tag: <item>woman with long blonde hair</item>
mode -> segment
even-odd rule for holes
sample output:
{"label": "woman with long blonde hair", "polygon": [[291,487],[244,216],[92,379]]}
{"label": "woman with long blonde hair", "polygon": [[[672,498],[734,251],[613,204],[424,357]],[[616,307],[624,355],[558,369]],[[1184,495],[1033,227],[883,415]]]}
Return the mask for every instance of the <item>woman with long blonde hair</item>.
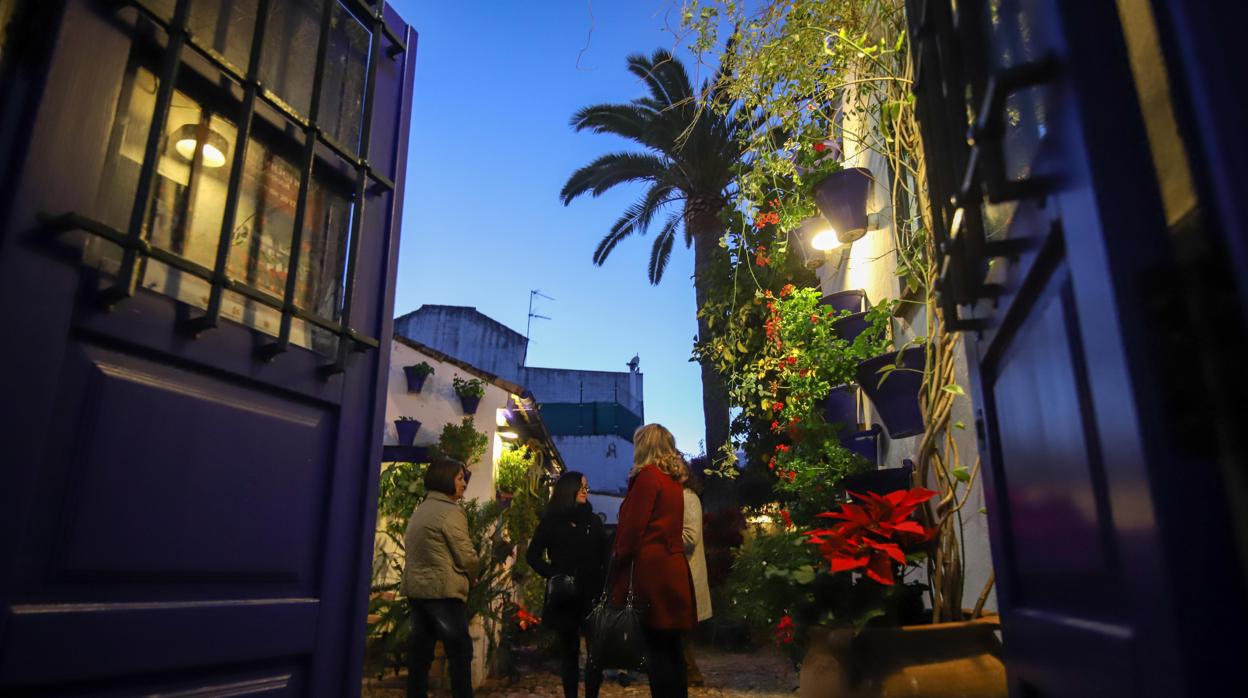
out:
{"label": "woman with long blonde hair", "polygon": [[622,602],[627,592],[631,568],[635,595],[645,609],[643,621],[651,696],[663,698],[687,696],[686,668],[682,650],[682,633],[695,625],[694,597],[689,567],[684,553],[683,532],[684,500],[682,483],[686,472],[685,458],[677,451],[673,435],[660,424],[646,424],[634,433],[634,464],[629,474],[628,490],[619,512],[612,573],[612,592],[617,602]]}

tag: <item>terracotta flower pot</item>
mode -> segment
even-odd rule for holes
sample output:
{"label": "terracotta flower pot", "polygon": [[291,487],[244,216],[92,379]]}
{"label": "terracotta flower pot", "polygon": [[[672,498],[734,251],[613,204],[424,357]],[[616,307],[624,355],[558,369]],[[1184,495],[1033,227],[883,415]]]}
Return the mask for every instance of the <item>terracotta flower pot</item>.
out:
{"label": "terracotta flower pot", "polygon": [[994,615],[973,621],[887,628],[867,628],[855,637],[851,628],[814,627],[810,632],[808,651],[803,661],[799,681],[799,698],[1004,698],[1008,694],[1000,642],[994,633],[1000,627]]}

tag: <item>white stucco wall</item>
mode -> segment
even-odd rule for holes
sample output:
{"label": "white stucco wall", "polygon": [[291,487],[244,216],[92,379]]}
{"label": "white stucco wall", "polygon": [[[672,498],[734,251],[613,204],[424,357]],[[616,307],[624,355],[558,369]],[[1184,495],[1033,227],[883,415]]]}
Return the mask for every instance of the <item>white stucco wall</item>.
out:
{"label": "white stucco wall", "polygon": [[567,469],[584,473],[589,481],[591,489],[595,491],[624,491],[627,487],[627,473],[631,469],[633,460],[633,442],[616,435],[596,435],[576,436],[554,436],[553,438]]}
{"label": "white stucco wall", "polygon": [[[852,289],[863,289],[872,304],[884,299],[900,297],[901,287],[895,272],[897,263],[893,233],[889,174],[885,157],[847,135],[844,145],[845,167],[864,167],[870,170],[875,180],[868,212],[878,212],[882,229],[871,230],[817,270],[823,294]],[[983,505],[982,478],[975,481],[972,494],[962,511],[965,539],[966,575],[964,589],[964,607],[973,605],[992,571],[986,516],[980,513]],[[962,423],[966,429],[953,429],[954,439],[964,467],[973,469],[978,457],[978,445],[975,434],[973,407],[969,397],[957,397],[950,423]],[[917,336],[927,336],[924,308],[920,302],[902,302],[892,322],[894,337],[898,346]],[[914,458],[921,436],[892,440],[881,437],[881,467],[900,467],[903,460]],[[862,113],[846,107],[844,125],[848,134],[871,132],[877,127]],[[959,343],[955,363],[955,381],[970,393],[965,347]],[[879,423],[870,400],[864,400],[864,423]],[[989,610],[997,609],[995,587],[985,606]]]}
{"label": "white stucco wall", "polygon": [[[459,423],[464,415],[459,398],[454,391],[452,381],[457,376],[466,379],[477,377],[455,365],[435,359],[401,342],[392,340],[391,357],[388,379],[384,444],[398,444],[395,420],[402,416],[414,417],[422,423],[413,444],[424,446],[436,443],[444,425],[450,422]],[[484,395],[474,416],[474,427],[487,435],[489,442],[486,452],[480,461],[468,466],[472,474],[465,497],[476,499],[493,499],[496,460],[501,450],[501,438],[497,436],[498,409],[505,408],[510,392],[486,381]],[[436,371],[426,379],[421,393],[409,393],[403,367],[428,362]]]}

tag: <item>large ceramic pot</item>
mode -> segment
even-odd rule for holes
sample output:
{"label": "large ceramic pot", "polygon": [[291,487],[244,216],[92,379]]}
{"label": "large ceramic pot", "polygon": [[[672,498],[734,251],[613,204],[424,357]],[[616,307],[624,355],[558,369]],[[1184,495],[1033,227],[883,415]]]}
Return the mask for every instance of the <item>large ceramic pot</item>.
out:
{"label": "large ceramic pot", "polygon": [[799,681],[799,698],[1004,698],[1008,693],[1000,642],[994,632],[1000,628],[994,615],[973,621],[884,628],[867,628],[856,636],[851,628],[811,628],[808,650],[803,661]]}
{"label": "large ceramic pot", "polygon": [[864,290],[858,289],[851,289],[832,293],[822,297],[821,304],[833,310],[839,311],[844,310],[854,313],[863,311],[866,303],[866,295]]}
{"label": "large ceramic pot", "polygon": [[[919,402],[919,396],[925,365],[925,348],[911,347],[902,352],[892,352],[859,363],[856,374],[858,383],[873,404],[891,439],[904,438],[922,433],[924,428]],[[883,367],[894,364],[898,367],[882,381],[880,371]]]}

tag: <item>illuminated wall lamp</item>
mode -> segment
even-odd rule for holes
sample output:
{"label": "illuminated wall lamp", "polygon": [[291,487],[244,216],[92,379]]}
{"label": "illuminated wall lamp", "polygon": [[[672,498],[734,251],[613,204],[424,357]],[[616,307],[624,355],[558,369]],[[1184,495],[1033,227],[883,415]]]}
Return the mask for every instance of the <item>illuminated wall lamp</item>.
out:
{"label": "illuminated wall lamp", "polygon": [[796,229],[790,231],[790,249],[796,249],[804,267],[808,269],[816,269],[827,261],[831,252],[840,247],[842,243],[838,239],[836,232],[824,217],[820,215],[816,215],[802,221]]}
{"label": "illuminated wall lamp", "polygon": [[519,434],[513,431],[506,430],[497,432],[500,437],[507,440],[513,440],[518,438]]}
{"label": "illuminated wall lamp", "polygon": [[[202,165],[209,168],[220,168],[225,164],[228,144],[224,136],[210,129],[204,128],[202,132],[204,136],[204,141],[200,149]],[[189,161],[194,159],[201,132],[201,127],[197,124],[191,123],[178,128],[173,134],[174,148],[179,155]]]}

